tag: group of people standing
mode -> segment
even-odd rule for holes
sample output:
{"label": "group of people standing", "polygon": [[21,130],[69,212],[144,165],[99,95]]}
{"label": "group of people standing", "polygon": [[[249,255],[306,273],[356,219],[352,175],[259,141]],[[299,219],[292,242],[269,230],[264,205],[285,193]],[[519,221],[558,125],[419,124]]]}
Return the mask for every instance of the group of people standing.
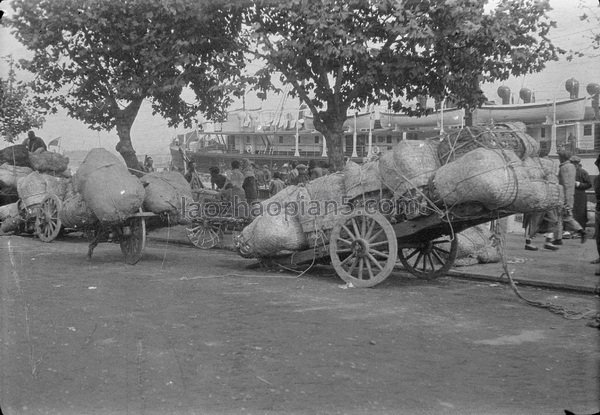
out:
{"label": "group of people standing", "polygon": [[[266,165],[259,166],[247,159],[231,161],[231,169],[224,174],[219,167],[213,166],[209,168],[211,184],[211,189],[220,191],[223,200],[232,200],[236,197],[238,201],[244,201],[250,204],[259,201],[259,189],[271,196],[275,195],[289,185],[299,185],[324,175],[328,167],[313,160],[307,165],[293,161],[285,164],[279,168],[275,165],[273,171]],[[187,171],[184,176],[190,183],[194,184],[193,188],[200,188],[204,187],[199,181],[194,162],[189,162]]]}
{"label": "group of people standing", "polygon": [[538,233],[543,233],[545,237],[544,249],[553,250],[558,250],[563,243],[563,238],[565,231],[573,233],[579,237],[583,244],[587,238],[585,228],[587,224],[587,203],[586,190],[593,187],[588,172],[583,169],[580,158],[565,150],[558,151],[559,161],[558,180],[563,189],[564,205],[557,209],[552,209],[545,212],[526,214],[524,220],[524,225],[526,229],[526,240],[525,249],[534,251],[539,250],[537,246],[533,245],[532,240]]}
{"label": "group of people standing", "polygon": [[[593,187],[596,201],[595,212],[595,239],[598,258],[590,262],[599,266],[594,273],[600,277],[600,175],[596,176],[593,183],[588,172],[584,169],[578,156],[571,156],[570,151],[562,150],[558,152],[559,158],[559,169],[558,174],[559,184],[563,186],[564,198],[564,207],[539,213],[525,214],[524,222],[526,239],[525,250],[539,250],[532,242],[533,238],[539,233],[544,234],[545,238],[544,248],[553,251],[558,250],[566,233],[570,231],[579,237],[583,244],[587,238],[586,228],[588,221],[587,205],[588,201],[586,191]],[[600,154],[594,162],[600,174]]]}

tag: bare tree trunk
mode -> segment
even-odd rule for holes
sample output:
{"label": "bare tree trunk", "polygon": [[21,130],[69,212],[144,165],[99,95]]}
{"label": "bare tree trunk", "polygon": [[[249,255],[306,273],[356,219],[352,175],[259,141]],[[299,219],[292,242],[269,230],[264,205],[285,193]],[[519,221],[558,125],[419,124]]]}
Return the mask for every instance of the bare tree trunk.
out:
{"label": "bare tree trunk", "polygon": [[[345,139],[343,131],[343,125],[346,119],[345,114],[330,114],[324,113],[319,117],[315,117],[313,122],[316,130],[322,133],[326,139],[327,143],[328,156],[330,167],[334,168],[335,171],[339,171],[343,169],[345,165],[344,148],[345,150]],[[324,117],[325,121],[322,120]]]}
{"label": "bare tree trunk", "polygon": [[345,145],[345,138],[343,132],[331,132],[328,138],[326,136],[329,162],[335,171],[339,171],[343,169],[345,165],[345,157],[344,153]]}
{"label": "bare tree trunk", "polygon": [[474,126],[473,125],[473,110],[470,108],[465,108],[465,119],[464,117],[465,122],[465,126],[470,127]]}
{"label": "bare tree trunk", "polygon": [[115,148],[122,156],[127,166],[134,174],[139,175],[143,168],[138,160],[131,141],[131,128],[135,120],[142,102],[142,99],[138,99],[133,101],[125,108],[117,113],[116,118],[116,127],[119,141]]}

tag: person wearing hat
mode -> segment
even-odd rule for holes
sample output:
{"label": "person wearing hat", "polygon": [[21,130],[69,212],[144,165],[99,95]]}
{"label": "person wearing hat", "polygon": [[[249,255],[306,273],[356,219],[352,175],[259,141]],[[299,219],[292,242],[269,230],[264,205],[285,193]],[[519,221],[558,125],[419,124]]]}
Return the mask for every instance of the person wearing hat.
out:
{"label": "person wearing hat", "polygon": [[290,184],[297,185],[298,185],[310,182],[310,177],[308,173],[308,168],[306,165],[302,164],[298,164],[296,167],[298,174],[293,180]]}
{"label": "person wearing hat", "polygon": [[581,166],[581,159],[577,156],[572,156],[571,161],[576,167],[574,200],[573,205],[573,216],[578,223],[585,229],[587,225],[587,199],[586,190],[591,188],[592,186],[591,180],[588,172]]}
{"label": "person wearing hat", "polygon": [[144,164],[144,171],[147,172],[153,172],[155,171],[153,165],[153,160],[151,156],[146,155],[145,157]]}
{"label": "person wearing hat", "polygon": [[571,153],[562,149],[558,154],[560,163],[558,177],[560,186],[562,185],[564,192],[564,205],[559,215],[559,221],[557,229],[555,232],[553,245],[562,245],[563,228],[575,232],[581,237],[581,243],[585,243],[587,236],[585,230],[573,217],[573,210],[576,176],[576,169],[571,160]]}

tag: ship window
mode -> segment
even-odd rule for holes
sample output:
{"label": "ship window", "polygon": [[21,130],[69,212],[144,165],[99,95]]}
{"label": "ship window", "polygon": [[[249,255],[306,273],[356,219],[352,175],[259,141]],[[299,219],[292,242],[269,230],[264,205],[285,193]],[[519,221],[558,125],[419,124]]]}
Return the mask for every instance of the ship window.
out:
{"label": "ship window", "polygon": [[279,144],[283,144],[284,142],[284,138],[283,136],[279,136]]}
{"label": "ship window", "polygon": [[407,139],[410,140],[418,140],[418,133],[416,132],[408,132],[407,135]]}
{"label": "ship window", "polygon": [[583,130],[583,135],[586,136],[591,136],[592,134],[592,124],[585,124]]}
{"label": "ship window", "polygon": [[315,144],[319,144],[319,136],[315,136],[314,138],[314,142]]}

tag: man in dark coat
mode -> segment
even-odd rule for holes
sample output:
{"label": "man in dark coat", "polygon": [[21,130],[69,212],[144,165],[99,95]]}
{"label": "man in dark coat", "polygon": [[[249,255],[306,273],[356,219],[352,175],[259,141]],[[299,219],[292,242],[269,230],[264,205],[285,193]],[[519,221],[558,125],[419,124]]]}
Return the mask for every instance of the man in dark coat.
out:
{"label": "man in dark coat", "polygon": [[33,131],[28,131],[28,137],[23,141],[23,145],[26,147],[29,152],[33,152],[47,151],[47,147],[45,143],[42,138],[36,136]]}
{"label": "man in dark coat", "polygon": [[592,187],[591,179],[587,171],[581,166],[581,159],[577,156],[572,156],[571,161],[575,166],[576,168],[574,200],[573,205],[573,215],[576,221],[585,229],[587,224],[587,199],[586,190]]}

